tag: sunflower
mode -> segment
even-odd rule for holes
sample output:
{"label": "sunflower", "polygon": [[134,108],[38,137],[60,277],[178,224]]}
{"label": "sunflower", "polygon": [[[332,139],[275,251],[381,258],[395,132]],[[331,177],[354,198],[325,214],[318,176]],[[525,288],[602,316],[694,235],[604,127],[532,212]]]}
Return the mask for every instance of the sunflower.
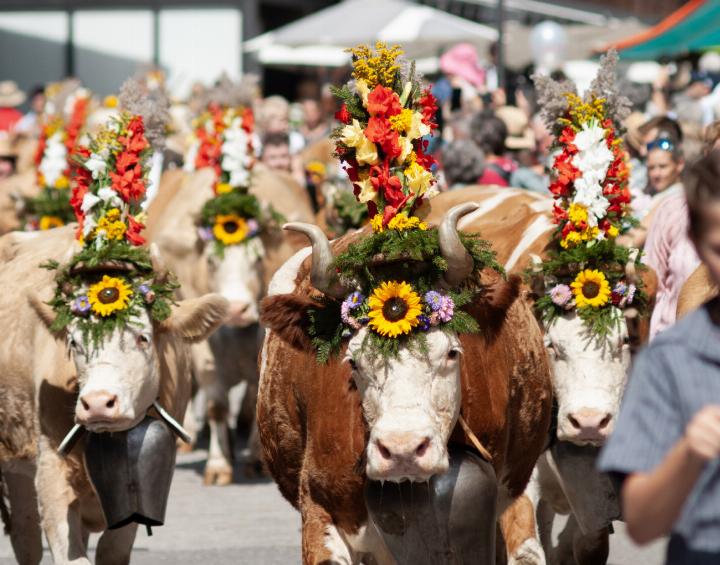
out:
{"label": "sunflower", "polygon": [[369,326],[381,335],[394,338],[402,334],[409,334],[413,327],[419,325],[419,317],[421,313],[421,300],[419,295],[413,291],[412,287],[406,282],[389,281],[383,283],[375,289],[369,299]]}
{"label": "sunflower", "polygon": [[64,224],[63,220],[57,216],[42,216],[39,221],[39,230],[47,230],[63,226]]}
{"label": "sunflower", "polygon": [[215,238],[225,245],[232,245],[242,242],[247,236],[249,229],[246,220],[236,214],[231,214],[223,215],[221,214],[216,216],[213,231]]}
{"label": "sunflower", "polygon": [[225,194],[231,192],[233,188],[229,183],[218,183],[215,188],[216,194]]}
{"label": "sunflower", "polygon": [[122,279],[105,275],[101,281],[94,284],[88,290],[87,297],[94,313],[104,317],[108,316],[116,311],[124,310],[128,306],[129,300],[133,293],[130,286]]}
{"label": "sunflower", "polygon": [[582,308],[590,306],[595,308],[604,306],[609,301],[611,292],[609,284],[604,274],[597,270],[586,269],[578,274],[574,282],[571,283],[572,291],[575,296],[577,308]]}

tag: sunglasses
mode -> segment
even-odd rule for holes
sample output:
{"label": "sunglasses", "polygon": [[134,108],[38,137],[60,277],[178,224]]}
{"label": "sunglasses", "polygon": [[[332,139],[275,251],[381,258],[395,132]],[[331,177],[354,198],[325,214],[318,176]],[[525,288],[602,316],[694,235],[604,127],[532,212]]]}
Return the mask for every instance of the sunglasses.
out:
{"label": "sunglasses", "polygon": [[660,138],[650,142],[646,146],[648,152],[654,149],[659,149],[663,151],[671,152],[675,149],[675,145],[670,139],[664,138]]}

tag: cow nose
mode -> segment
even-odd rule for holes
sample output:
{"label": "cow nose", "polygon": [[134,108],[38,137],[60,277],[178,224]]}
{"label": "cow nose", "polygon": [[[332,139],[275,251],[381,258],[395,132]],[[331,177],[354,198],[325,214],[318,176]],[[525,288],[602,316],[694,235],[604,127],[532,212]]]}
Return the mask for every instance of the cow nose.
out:
{"label": "cow nose", "polygon": [[584,409],[567,415],[568,419],[572,427],[577,431],[580,436],[597,437],[606,438],[611,430],[612,415],[609,413],[588,409]]}
{"label": "cow nose", "polygon": [[88,422],[96,420],[111,420],[116,418],[119,414],[119,404],[117,395],[104,391],[93,391],[80,396],[80,405],[78,408],[78,416],[81,421]]}
{"label": "cow nose", "polygon": [[252,306],[250,302],[238,301],[232,301],[228,311],[227,323],[231,325],[238,325],[242,326],[247,325],[255,321],[252,315]]}
{"label": "cow nose", "polygon": [[376,445],[381,456],[387,460],[393,460],[398,463],[411,463],[418,459],[422,458],[427,451],[431,442],[431,438],[425,435],[419,435],[411,433],[386,434],[383,438],[376,440]]}

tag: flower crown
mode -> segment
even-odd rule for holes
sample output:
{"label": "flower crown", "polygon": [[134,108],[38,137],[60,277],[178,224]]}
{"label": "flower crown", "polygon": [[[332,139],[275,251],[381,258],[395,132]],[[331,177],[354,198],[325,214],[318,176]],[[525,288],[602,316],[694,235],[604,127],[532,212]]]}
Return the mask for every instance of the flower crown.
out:
{"label": "flower crown", "polygon": [[620,122],[625,111],[625,101],[618,96],[614,83],[616,56],[611,53],[603,58],[598,76],[583,99],[573,92],[557,92],[560,86],[546,78],[536,79],[545,106],[544,115],[556,137],[554,146],[558,151],[554,161],[550,190],[554,196],[553,219],[558,226],[554,237],[555,247],[550,250],[548,259],[533,268],[533,272],[542,274],[548,287],[536,304],[548,322],[567,311],[576,310],[597,337],[604,337],[620,319],[620,310],[629,307],[644,308],[647,299],[641,288],[642,283],[635,277],[627,276],[625,266],[629,263],[640,263],[636,253],[616,242],[616,238],[637,223],[630,211],[629,173],[622,141],[618,134]]}
{"label": "flower crown", "polygon": [[227,107],[211,102],[206,110],[196,119],[193,140],[185,159],[185,171],[192,171],[207,167],[213,168],[215,175],[213,189],[215,196],[206,202],[201,212],[198,232],[202,240],[214,243],[216,255],[222,256],[226,246],[251,243],[271,223],[277,224],[278,219],[272,210],[266,213],[255,196],[249,193],[252,169],[256,161],[253,139],[254,129],[254,116],[251,109],[243,107]]}
{"label": "flower crown", "polygon": [[80,89],[67,101],[68,119],[64,120],[62,114],[53,114],[43,122],[34,161],[37,172],[37,183],[41,190],[38,196],[27,201],[27,215],[24,221],[26,230],[45,230],[63,226],[74,219],[74,214],[70,204],[70,187],[78,166],[76,159],[80,146],[80,136],[88,116],[91,99],[90,93],[84,89]]}
{"label": "flower crown", "polygon": [[52,329],[58,332],[74,321],[81,330],[86,344],[96,346],[117,328],[130,323],[146,307],[154,321],[162,321],[169,316],[173,293],[177,286],[164,275],[159,281],[148,250],[140,247],[145,242],[140,232],[144,227],[139,217],[147,186],[152,149],[146,136],[143,116],[125,110],[117,117],[112,117],[90,142],[89,147],[77,149],[78,168],[71,201],[79,226],[75,236],[83,248],[62,268],[56,261],[48,261],[43,267],[56,271],[56,292],[50,303],[57,315]]}
{"label": "flower crown", "polygon": [[350,245],[331,265],[342,288],[349,289],[340,302],[327,300],[322,309],[310,309],[309,333],[322,363],[340,348],[343,339],[364,327],[368,328],[365,345],[384,356],[397,354],[400,343],[416,344],[422,342],[425,332],[434,327],[461,333],[478,331],[477,322],[461,308],[471,301],[479,289],[479,273],[486,265],[501,270],[488,243],[473,235],[459,235],[461,248],[472,258],[473,267],[460,282],[450,285],[444,281],[449,266],[442,254],[438,230],[427,226],[415,213],[424,201],[434,195],[436,182],[433,157],[425,154],[427,142],[424,138],[435,130],[436,101],[415,76],[414,67],[397,58],[403,53],[398,46],[390,48],[380,41],[373,50],[365,46],[352,48],[354,84],[333,90],[344,103],[336,116],[342,124],[331,135],[336,144],[336,154],[343,164],[354,186],[354,193],[358,201],[367,205],[373,233]]}

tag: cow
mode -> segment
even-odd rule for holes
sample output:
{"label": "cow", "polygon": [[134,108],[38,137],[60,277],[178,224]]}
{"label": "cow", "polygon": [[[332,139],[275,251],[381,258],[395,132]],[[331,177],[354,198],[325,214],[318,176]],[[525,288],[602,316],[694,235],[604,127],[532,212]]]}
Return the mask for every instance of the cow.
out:
{"label": "cow", "polygon": [[[545,444],[551,411],[551,388],[548,359],[530,306],[515,277],[507,280],[492,269],[483,271],[483,291],[467,309],[480,325],[480,334],[455,335],[436,330],[428,332],[426,354],[400,345],[398,356],[385,359],[368,354],[361,348],[367,329],[363,328],[343,344],[341,353],[326,364],[319,363],[305,330],[308,307],[319,308],[317,298],[334,294],[329,281],[333,256],[368,234],[368,227],[329,243],[323,232],[315,225],[293,224],[287,227],[308,234],[313,245],[295,254],[274,276],[263,304],[262,322],[267,326],[261,355],[257,418],[265,462],[281,493],[302,515],[302,556],[304,564],[373,562],[394,563],[369,514],[362,492],[368,481],[393,482],[404,480],[423,482],[448,470],[448,441],[473,446],[466,429],[456,425],[460,413],[469,429],[490,452],[500,509],[510,506],[523,492],[537,458]],[[450,211],[439,226],[440,246],[454,280],[463,280],[472,270],[472,260],[460,241],[456,230],[457,218],[469,208]],[[495,508],[489,506],[477,531],[495,531]]]}
{"label": "cow", "polygon": [[22,217],[25,206],[25,201],[38,195],[40,190],[36,182],[36,173],[33,169],[24,172],[12,175],[4,179],[0,180],[0,235],[5,234],[11,231],[20,229],[22,226]]}
{"label": "cow", "polygon": [[[560,317],[551,324],[541,324],[545,343],[551,360],[554,394],[557,408],[554,444],[540,459],[526,496],[537,509],[537,523],[543,530],[539,533],[551,561],[574,563],[574,554],[580,562],[605,563],[608,551],[609,520],[619,517],[619,506],[607,503],[614,495],[611,484],[594,471],[596,452],[611,433],[626,383],[632,348],[647,340],[650,317],[638,318],[634,309],[627,309],[625,323],[614,329],[605,344],[590,338],[587,327],[575,312]],[[552,198],[521,189],[472,186],[444,193],[433,199],[428,221],[436,221],[451,207],[464,202],[478,203],[478,210],[461,219],[459,227],[469,232],[479,233],[490,242],[508,273],[522,274],[540,258],[545,258],[553,242]],[[558,549],[551,551],[549,530],[554,513],[571,515]],[[526,563],[545,563],[545,556],[531,540],[536,537],[531,523],[516,524],[515,530],[525,528],[528,541]],[[642,276],[648,296],[654,296],[656,285],[654,273],[650,269],[630,276]],[[516,530],[505,534],[515,537],[519,535]]]}
{"label": "cow", "polygon": [[58,334],[50,331],[56,312],[46,303],[55,291],[54,273],[38,266],[50,259],[65,261],[74,251],[75,224],[44,232],[8,234],[0,238],[0,257],[3,261],[0,273],[0,320],[6,329],[0,338],[0,470],[10,498],[9,530],[19,564],[40,564],[42,553],[40,525],[44,531],[55,563],[91,564],[86,555],[89,532],[103,532],[97,550],[98,563],[128,563],[137,524],[107,531],[105,518],[87,473],[82,439],[64,459],[56,450],[76,422],[89,431],[124,431],[138,424],[156,399],[174,418],[182,420],[190,395],[190,344],[206,338],[226,317],[228,302],[218,295],[208,295],[177,303],[166,322],[153,323],[145,310],[131,325],[118,328],[98,346],[87,349],[75,322]]}
{"label": "cow", "polygon": [[[229,315],[221,330],[215,333],[209,342],[196,345],[193,349],[194,373],[207,398],[210,445],[204,477],[205,484],[228,485],[232,480],[232,459],[226,421],[228,416],[228,390],[244,380],[247,384],[244,406],[249,407],[250,421],[254,423],[254,408],[257,385],[257,357],[262,337],[259,322],[259,305],[271,276],[283,262],[305,243],[301,235],[284,236],[281,232],[267,232],[249,243],[225,247],[222,259],[215,254],[212,245],[202,239],[198,232],[197,219],[205,202],[213,197],[214,171],[210,168],[188,173],[174,197],[150,206],[152,240],[157,244],[164,258],[181,283],[181,297],[188,298],[215,291],[230,301]],[[271,206],[289,221],[312,221],[313,214],[307,193],[288,176],[271,171],[259,164],[254,168],[250,190],[264,206]],[[255,435],[252,431],[250,438],[251,456],[247,466],[247,471],[256,471],[259,464],[259,449]],[[161,190],[158,199],[165,199]]]}

